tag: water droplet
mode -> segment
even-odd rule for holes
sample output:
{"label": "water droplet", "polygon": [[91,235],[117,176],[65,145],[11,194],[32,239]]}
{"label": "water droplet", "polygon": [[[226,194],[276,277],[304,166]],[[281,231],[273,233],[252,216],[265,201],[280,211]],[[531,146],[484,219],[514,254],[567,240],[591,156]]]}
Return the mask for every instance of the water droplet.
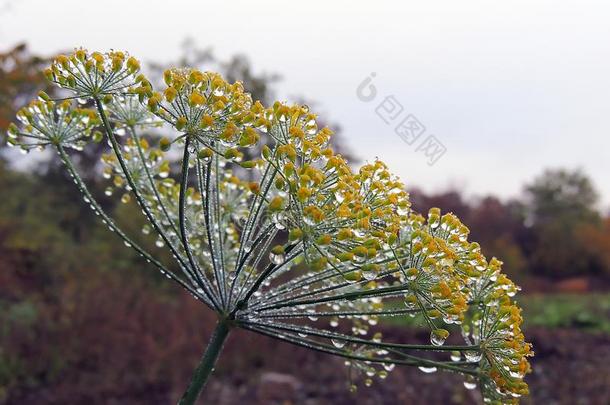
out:
{"label": "water droplet", "polygon": [[346,343],[346,341],[337,339],[331,339],[332,344],[336,347],[338,348],[342,348],[345,347]]}
{"label": "water droplet", "polygon": [[409,212],[409,208],[407,207],[397,207],[396,211],[398,215],[403,216],[408,214]]}
{"label": "water droplet", "polygon": [[461,353],[458,351],[452,351],[450,355],[450,357],[451,361],[455,362],[459,362],[461,359]]}
{"label": "water droplet", "polygon": [[373,270],[369,270],[367,271],[362,271],[362,275],[365,279],[370,281],[373,280],[377,278],[377,272]]}
{"label": "water droplet", "polygon": [[420,371],[421,371],[425,373],[433,373],[437,371],[437,368],[435,367],[428,367],[422,366],[418,367]]}
{"label": "water droplet", "polygon": [[309,216],[304,216],[303,219],[304,223],[310,226],[316,225],[315,224],[315,220]]}
{"label": "water droplet", "polygon": [[285,221],[285,217],[284,213],[281,212],[277,212],[272,215],[272,221],[278,230],[282,230],[286,228]]}
{"label": "water droplet", "polygon": [[317,316],[311,315],[312,316],[308,316],[308,319],[314,322],[318,320],[318,317]]}
{"label": "water droplet", "polygon": [[345,196],[342,192],[338,191],[334,193],[334,196],[338,203],[342,203],[344,201],[345,197]]}
{"label": "water droplet", "polygon": [[471,362],[479,362],[482,358],[482,354],[481,352],[473,351],[468,351],[464,353],[464,354],[466,361]]}
{"label": "water droplet", "polygon": [[285,259],[285,255],[282,253],[278,253],[270,252],[269,254],[269,258],[272,263],[276,265],[278,265],[284,263]]}
{"label": "water droplet", "polygon": [[464,387],[468,390],[472,390],[476,388],[477,386],[478,385],[474,382],[466,380],[466,381],[463,382]]}
{"label": "water droplet", "polygon": [[445,329],[436,329],[431,332],[430,336],[430,340],[433,346],[442,346],[445,342],[449,334]]}
{"label": "water droplet", "polygon": [[509,371],[509,375],[514,378],[523,378],[523,374],[522,373],[513,371]]}

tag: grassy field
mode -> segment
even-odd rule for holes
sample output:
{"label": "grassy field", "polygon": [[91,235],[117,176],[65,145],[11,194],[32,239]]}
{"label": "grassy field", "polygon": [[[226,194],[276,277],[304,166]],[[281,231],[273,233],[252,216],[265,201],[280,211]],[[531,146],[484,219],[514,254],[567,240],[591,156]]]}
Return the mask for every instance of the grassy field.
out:
{"label": "grassy field", "polygon": [[[596,294],[542,294],[528,295],[524,294],[518,297],[518,301],[523,309],[524,325],[526,329],[533,327],[539,327],[552,329],[557,328],[573,328],[589,332],[610,334],[610,293]],[[383,321],[389,324],[399,326],[415,326],[423,323],[420,317],[408,318],[402,316],[387,318]]]}
{"label": "grassy field", "polygon": [[585,294],[581,295],[567,294],[547,294],[543,295],[525,295],[518,300],[523,307],[523,312],[525,327],[572,328],[594,332],[600,332],[610,334],[610,294]]}

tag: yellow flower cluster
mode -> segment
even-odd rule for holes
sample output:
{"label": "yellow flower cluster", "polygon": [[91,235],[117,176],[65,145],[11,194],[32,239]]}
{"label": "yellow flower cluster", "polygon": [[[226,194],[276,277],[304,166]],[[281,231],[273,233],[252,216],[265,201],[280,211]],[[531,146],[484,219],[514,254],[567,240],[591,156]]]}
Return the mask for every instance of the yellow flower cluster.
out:
{"label": "yellow flower cluster", "polygon": [[202,146],[211,149],[232,161],[241,162],[244,155],[237,147],[250,147],[258,142],[259,136],[253,128],[256,106],[252,104],[251,96],[246,93],[240,83],[228,84],[218,74],[205,72],[194,69],[169,69],[164,72],[165,89],[159,92],[153,90],[151,83],[141,74],[136,79],[137,85],[131,89],[149,109],[154,114],[188,136],[196,138]]}
{"label": "yellow flower cluster", "polygon": [[55,83],[61,87],[74,91],[78,97],[99,97],[109,96],[125,89],[130,85],[134,74],[141,70],[139,61],[123,52],[115,51],[104,54],[97,52],[89,53],[83,49],[79,49],[69,56],[59,55],[44,73],[48,80]]}

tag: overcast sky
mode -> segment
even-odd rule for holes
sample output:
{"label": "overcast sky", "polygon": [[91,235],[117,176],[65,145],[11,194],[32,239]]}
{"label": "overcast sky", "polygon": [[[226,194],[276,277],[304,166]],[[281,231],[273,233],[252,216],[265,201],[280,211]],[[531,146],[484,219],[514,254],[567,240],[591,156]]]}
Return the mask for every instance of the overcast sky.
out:
{"label": "overcast sky", "polygon": [[[505,197],[518,196],[523,184],[548,167],[584,168],[602,194],[602,207],[610,207],[610,53],[610,8],[604,1],[367,1],[215,1],[130,1],[22,0],[9,2],[10,7],[0,8],[0,51],[25,40],[36,53],[48,54],[81,46],[94,50],[124,49],[143,60],[167,61],[177,57],[184,37],[193,37],[201,47],[212,46],[220,58],[240,53],[248,55],[257,71],[278,72],[285,78],[278,86],[278,95],[285,100],[296,94],[318,102],[317,108],[340,126],[353,151],[364,160],[380,157],[409,185],[417,185],[433,192],[453,185],[471,195],[492,193]],[[393,131],[404,118],[409,125],[414,117],[426,130],[420,135],[412,126],[406,142]],[[372,101],[363,101],[371,92],[367,85],[357,98],[357,87],[372,73],[376,95]]]}

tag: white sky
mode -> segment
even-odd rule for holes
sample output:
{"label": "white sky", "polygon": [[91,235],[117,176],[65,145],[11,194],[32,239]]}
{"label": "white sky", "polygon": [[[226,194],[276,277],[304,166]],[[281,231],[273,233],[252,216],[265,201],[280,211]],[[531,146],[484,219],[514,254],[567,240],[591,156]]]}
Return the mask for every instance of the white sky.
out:
{"label": "white sky", "polygon": [[[91,49],[124,49],[143,60],[166,61],[177,57],[184,37],[193,37],[201,47],[211,46],[221,58],[240,52],[248,55],[257,71],[278,72],[285,78],[278,86],[280,98],[299,95],[317,102],[324,115],[341,125],[352,150],[364,160],[380,157],[408,184],[439,191],[452,184],[472,195],[492,193],[505,197],[518,195],[523,184],[547,167],[584,168],[602,194],[603,207],[610,206],[610,122],[610,5],[602,1],[382,1],[224,1],[133,1],[19,0],[0,10],[0,51],[24,39],[36,53],[48,54],[81,46]],[[423,153],[403,142],[375,113],[375,107],[385,95],[393,95],[404,107],[404,114],[412,113],[428,128],[420,140],[433,133],[448,150],[435,165],[429,166]],[[356,98],[356,87],[372,72],[376,72],[377,99],[367,104]]]}

